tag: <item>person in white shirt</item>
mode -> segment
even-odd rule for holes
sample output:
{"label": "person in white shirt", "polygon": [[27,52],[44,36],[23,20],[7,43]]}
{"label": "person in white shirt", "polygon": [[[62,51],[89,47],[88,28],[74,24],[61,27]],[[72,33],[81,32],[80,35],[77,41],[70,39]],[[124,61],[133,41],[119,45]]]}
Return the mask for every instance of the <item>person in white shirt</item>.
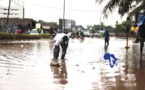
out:
{"label": "person in white shirt", "polygon": [[67,49],[68,48],[69,38],[67,35],[68,34],[62,33],[58,33],[54,38],[54,47],[53,56],[53,60],[58,60],[60,48],[61,45],[62,51],[61,59],[64,60]]}

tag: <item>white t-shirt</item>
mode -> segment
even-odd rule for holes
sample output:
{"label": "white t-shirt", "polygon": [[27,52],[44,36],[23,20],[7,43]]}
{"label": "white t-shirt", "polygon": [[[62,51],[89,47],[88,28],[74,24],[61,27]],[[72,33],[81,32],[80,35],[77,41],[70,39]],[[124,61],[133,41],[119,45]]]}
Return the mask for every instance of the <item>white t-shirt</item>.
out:
{"label": "white t-shirt", "polygon": [[66,36],[69,38],[67,35],[68,34],[62,33],[58,33],[54,38],[55,43],[54,44],[58,46],[62,41],[63,37]]}

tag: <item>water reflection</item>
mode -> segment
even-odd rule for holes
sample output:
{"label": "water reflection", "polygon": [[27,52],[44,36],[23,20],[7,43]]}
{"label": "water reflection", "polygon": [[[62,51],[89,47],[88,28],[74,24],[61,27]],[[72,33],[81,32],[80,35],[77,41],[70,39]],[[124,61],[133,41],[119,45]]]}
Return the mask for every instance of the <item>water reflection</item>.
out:
{"label": "water reflection", "polygon": [[140,68],[145,68],[145,60],[144,56],[140,56],[140,58],[139,62]]}
{"label": "water reflection", "polygon": [[108,46],[104,46],[104,50],[106,54],[108,51]]}
{"label": "water reflection", "polygon": [[53,73],[54,83],[55,84],[63,84],[64,85],[68,83],[67,78],[67,73],[65,60],[61,60],[60,65],[60,67],[55,66],[51,66],[51,69]]}
{"label": "water reflection", "polygon": [[83,38],[84,39],[80,39],[80,43],[84,42],[85,39]]}
{"label": "water reflection", "polygon": [[50,41],[49,39],[49,48],[52,52],[53,50],[54,42],[52,38]]}
{"label": "water reflection", "polygon": [[137,85],[136,90],[144,90],[145,88],[144,84],[145,82],[145,76],[144,78],[145,74],[145,60],[144,56],[140,56],[140,59],[138,59],[139,64],[139,68],[135,68],[135,72],[136,82]]}

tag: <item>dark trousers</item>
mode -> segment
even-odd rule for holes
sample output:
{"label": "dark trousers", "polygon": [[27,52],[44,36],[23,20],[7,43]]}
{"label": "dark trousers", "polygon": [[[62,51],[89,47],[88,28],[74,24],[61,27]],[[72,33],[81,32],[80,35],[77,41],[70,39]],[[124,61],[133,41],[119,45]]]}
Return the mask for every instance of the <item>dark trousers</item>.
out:
{"label": "dark trousers", "polygon": [[141,37],[139,37],[140,45],[140,52],[142,55],[144,45],[145,39],[145,38]]}
{"label": "dark trousers", "polygon": [[109,37],[105,37],[105,46],[108,46],[109,44]]}
{"label": "dark trousers", "polygon": [[61,59],[64,59],[67,49],[68,45],[68,42],[67,44],[63,43],[64,44],[61,44],[57,46],[55,44],[53,55],[54,53],[54,59],[58,59],[60,50],[60,45],[62,49]]}

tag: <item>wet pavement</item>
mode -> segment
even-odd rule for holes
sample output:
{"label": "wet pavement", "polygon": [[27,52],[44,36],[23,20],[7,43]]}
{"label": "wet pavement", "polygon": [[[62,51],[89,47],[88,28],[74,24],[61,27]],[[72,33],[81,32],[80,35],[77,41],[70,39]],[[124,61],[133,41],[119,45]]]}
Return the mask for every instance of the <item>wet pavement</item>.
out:
{"label": "wet pavement", "polygon": [[[52,40],[47,39],[43,40],[23,41],[10,41],[0,42],[0,90],[145,90],[145,49],[141,58],[139,52],[139,43],[132,43],[132,40],[129,40],[129,45],[130,49],[126,50],[125,48],[126,44],[126,39],[112,38],[111,37],[109,46],[106,50],[104,47],[104,40],[97,38],[85,38],[84,40],[76,39],[71,39],[69,45],[65,62],[59,59],[60,67],[50,66],[53,51],[53,47]],[[103,58],[105,53],[114,54],[117,59],[115,66],[112,69],[109,64],[109,60],[106,60]]]}

